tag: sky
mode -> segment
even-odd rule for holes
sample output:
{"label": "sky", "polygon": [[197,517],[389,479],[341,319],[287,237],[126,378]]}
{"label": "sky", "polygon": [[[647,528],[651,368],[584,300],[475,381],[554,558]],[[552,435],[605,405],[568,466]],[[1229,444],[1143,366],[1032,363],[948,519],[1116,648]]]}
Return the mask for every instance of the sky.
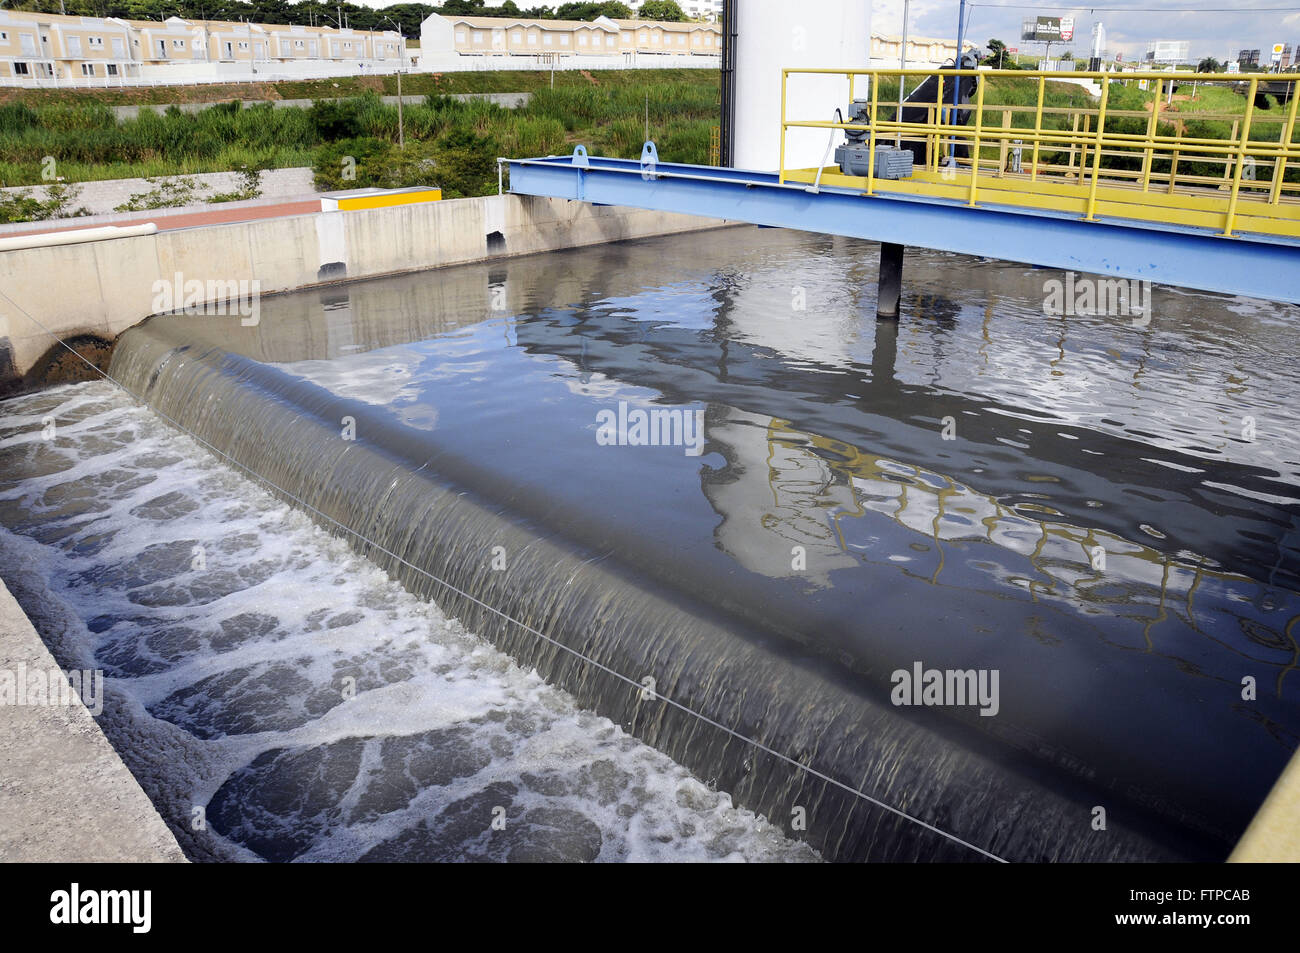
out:
{"label": "sky", "polygon": [[[1240,49],[1262,49],[1265,60],[1273,43],[1300,44],[1300,0],[1098,0],[1085,6],[1034,4],[1026,0],[985,0],[969,7],[967,37],[981,46],[994,37],[1026,52],[1043,50],[1043,45],[1022,43],[1018,39],[1022,19],[1038,15],[1075,17],[1075,40],[1067,46],[1082,57],[1090,46],[1093,23],[1103,21],[1110,53],[1123,52],[1125,62],[1143,56],[1149,43],[1155,40],[1187,40],[1194,60],[1210,55],[1222,61],[1230,50],[1234,59]],[[959,0],[910,0],[909,33],[950,38],[956,35]],[[872,0],[872,31],[893,34],[901,32],[904,0]]]}

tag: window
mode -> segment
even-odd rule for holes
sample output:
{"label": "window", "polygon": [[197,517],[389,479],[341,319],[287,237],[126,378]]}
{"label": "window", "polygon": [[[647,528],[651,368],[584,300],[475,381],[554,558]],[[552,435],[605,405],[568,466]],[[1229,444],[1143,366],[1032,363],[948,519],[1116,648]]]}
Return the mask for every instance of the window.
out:
{"label": "window", "polygon": [[0,31],[0,42],[8,41],[8,33],[4,31]]}
{"label": "window", "polygon": [[82,53],[81,38],[77,36],[68,36],[67,39],[68,52],[71,57],[81,57]]}
{"label": "window", "polygon": [[467,35],[465,31],[457,31],[455,35],[455,43],[465,43],[467,40]]}
{"label": "window", "polygon": [[686,43],[686,39],[685,35],[680,35],[678,38],[678,45],[683,47]]}
{"label": "window", "polygon": [[624,32],[622,35],[622,39],[624,43],[631,43],[633,40],[633,34],[630,32]]}
{"label": "window", "polygon": [[293,48],[296,50],[304,50],[304,40],[293,40]]}
{"label": "window", "polygon": [[351,42],[344,42],[343,49],[348,52],[352,51],[352,46]]}
{"label": "window", "polygon": [[116,64],[111,63],[106,65],[106,71],[108,76],[114,76],[118,75],[118,68]]}
{"label": "window", "polygon": [[111,42],[113,55],[116,57],[125,57],[125,46],[123,38],[119,37],[113,37]]}
{"label": "window", "polygon": [[95,64],[91,63],[82,63],[81,68],[82,74],[86,76],[95,76]]}
{"label": "window", "polygon": [[475,45],[482,45],[484,42],[484,33],[476,31],[474,34],[473,41]]}
{"label": "window", "polygon": [[560,36],[561,46],[570,46],[570,38],[568,34],[565,34]]}
{"label": "window", "polygon": [[186,47],[186,41],[183,39],[174,39],[172,43],[174,49],[184,50]]}
{"label": "window", "polygon": [[579,45],[582,46],[586,46],[588,42],[588,38],[586,33],[580,33],[578,37]]}
{"label": "window", "polygon": [[14,75],[24,76],[29,75],[29,67],[27,63],[23,62],[13,62],[13,69]]}
{"label": "window", "polygon": [[242,51],[246,51],[249,47],[247,41],[242,41],[238,43],[238,49]]}
{"label": "window", "polygon": [[88,44],[91,49],[102,49],[104,45],[103,38],[96,36],[88,37]]}
{"label": "window", "polygon": [[549,46],[553,45],[553,38],[552,34],[548,33],[544,35],[543,40],[544,45]]}
{"label": "window", "polygon": [[530,33],[528,37],[528,44],[533,46],[537,45],[538,38],[536,33]]}
{"label": "window", "polygon": [[35,40],[33,35],[29,34],[19,34],[20,45],[21,49],[24,54],[33,55],[36,53]]}
{"label": "window", "polygon": [[512,34],[512,41],[516,43],[522,43],[523,39],[522,31],[515,30]]}

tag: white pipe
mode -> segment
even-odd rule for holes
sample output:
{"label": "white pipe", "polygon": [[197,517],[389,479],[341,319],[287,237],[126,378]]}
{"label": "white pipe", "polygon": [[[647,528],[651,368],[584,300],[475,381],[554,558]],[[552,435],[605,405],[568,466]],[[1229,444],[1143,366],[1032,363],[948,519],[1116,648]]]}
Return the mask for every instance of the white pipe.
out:
{"label": "white pipe", "polygon": [[18,235],[0,239],[0,252],[14,250],[65,245],[155,234],[158,230],[157,223],[150,222],[138,225],[97,227],[58,232],[29,235]]}

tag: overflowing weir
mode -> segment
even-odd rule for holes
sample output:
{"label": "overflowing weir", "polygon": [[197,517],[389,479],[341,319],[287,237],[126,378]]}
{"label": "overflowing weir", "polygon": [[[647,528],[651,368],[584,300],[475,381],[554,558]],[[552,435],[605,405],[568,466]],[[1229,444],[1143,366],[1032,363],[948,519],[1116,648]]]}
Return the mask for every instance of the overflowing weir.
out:
{"label": "overflowing weir", "polygon": [[[1289,670],[1296,665],[1298,457],[1294,443],[1245,443],[1211,435],[1247,413],[1272,433],[1294,432],[1284,379],[1223,391],[1237,358],[1215,329],[1225,320],[1259,356],[1293,341],[1267,305],[1173,292],[1157,303],[1154,330],[1095,316],[1048,322],[1042,314],[1042,272],[929,253],[900,326],[875,323],[871,306],[875,247],[854,241],[743,229],[549,255],[263,300],[259,323],[183,314],[154,317],[120,338],[111,374],[157,412],[249,472],[419,595],[748,807],[837,860],[1151,860],[1224,858],[1295,747],[1300,715]],[[993,704],[897,705],[898,671],[995,673]],[[665,440],[644,440],[635,422],[656,409]],[[1242,677],[1256,679],[1259,698],[1243,702]]]}

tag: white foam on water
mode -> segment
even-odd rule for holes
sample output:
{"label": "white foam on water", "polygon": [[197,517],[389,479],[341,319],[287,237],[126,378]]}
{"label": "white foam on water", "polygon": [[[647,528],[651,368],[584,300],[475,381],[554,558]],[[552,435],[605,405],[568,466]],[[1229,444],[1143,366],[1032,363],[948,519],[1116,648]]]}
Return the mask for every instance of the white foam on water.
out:
{"label": "white foam on water", "polygon": [[[352,860],[360,859],[815,860],[817,854],[604,719],[406,591],[349,547],[105,383],[66,386],[0,405],[0,571],[23,600],[63,665],[104,668],[108,695],[101,724],[192,858]],[[207,830],[194,830],[195,807],[204,808]],[[53,441],[41,438],[48,418],[57,424]]]}

